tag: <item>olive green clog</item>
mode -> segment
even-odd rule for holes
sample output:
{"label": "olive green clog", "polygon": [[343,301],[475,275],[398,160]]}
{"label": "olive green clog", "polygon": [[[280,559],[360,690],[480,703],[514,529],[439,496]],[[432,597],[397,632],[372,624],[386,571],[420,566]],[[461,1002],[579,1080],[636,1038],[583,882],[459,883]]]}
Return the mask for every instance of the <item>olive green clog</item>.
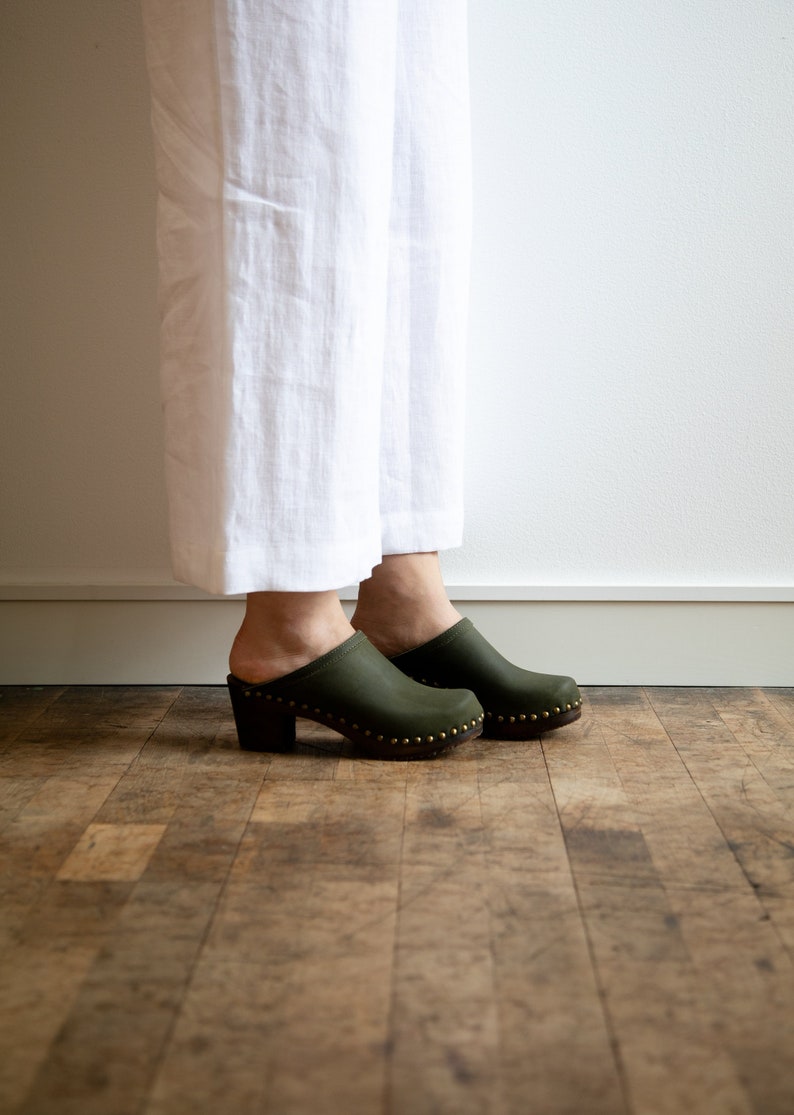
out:
{"label": "olive green clog", "polygon": [[507,661],[476,629],[467,617],[441,635],[417,648],[393,657],[389,660],[408,676],[429,686],[442,687],[462,686],[472,690],[485,709],[483,737],[518,740],[532,738],[577,720],[581,714],[581,696],[574,680],[570,677],[537,673],[522,669]]}
{"label": "olive green clog", "polygon": [[294,746],[296,716],[324,724],[353,741],[366,756],[380,759],[399,760],[427,758],[481,734],[485,717],[481,705],[471,692],[456,688],[434,691],[412,680],[383,657],[360,631],[341,645],[310,664],[274,681],[258,684],[247,683],[230,674],[227,679],[240,745],[244,750],[287,751]]}

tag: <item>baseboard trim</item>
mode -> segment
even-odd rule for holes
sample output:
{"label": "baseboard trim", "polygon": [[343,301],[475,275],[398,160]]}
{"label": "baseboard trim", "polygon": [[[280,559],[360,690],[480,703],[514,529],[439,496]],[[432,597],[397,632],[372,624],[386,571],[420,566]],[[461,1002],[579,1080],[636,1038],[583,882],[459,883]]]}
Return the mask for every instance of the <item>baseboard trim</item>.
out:
{"label": "baseboard trim", "polygon": [[[750,602],[794,602],[794,585],[587,585],[583,586],[567,585],[458,585],[449,587],[449,596],[460,601],[501,601],[514,602],[545,601]],[[130,583],[59,581],[27,582],[21,579],[0,584],[0,601],[9,600],[87,601],[96,600],[131,601],[212,601],[220,603],[244,599],[244,595],[218,596],[175,582]],[[340,590],[342,600],[356,600],[356,587],[347,587]]]}
{"label": "baseboard trim", "polygon": [[[452,589],[454,601],[507,656],[531,669],[574,674],[582,685],[754,686],[794,686],[794,592],[792,588],[653,587],[527,589],[473,586]],[[61,586],[15,586],[0,598],[0,684],[223,684],[227,651],[242,614],[242,599],[207,596],[181,586],[71,586],[71,598]],[[352,611],[352,593],[346,594],[348,611]]]}

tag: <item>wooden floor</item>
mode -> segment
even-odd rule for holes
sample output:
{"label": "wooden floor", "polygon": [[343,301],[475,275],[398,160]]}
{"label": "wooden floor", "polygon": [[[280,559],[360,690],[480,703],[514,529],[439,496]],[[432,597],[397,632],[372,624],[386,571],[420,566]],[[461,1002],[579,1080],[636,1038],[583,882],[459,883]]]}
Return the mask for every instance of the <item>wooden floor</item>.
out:
{"label": "wooden floor", "polygon": [[0,1110],[5,1115],[249,1115],[394,1115],[682,1113],[792,1115],[794,1101],[794,690],[589,689],[582,721],[537,743],[476,742],[431,762],[396,764],[357,760],[339,738],[310,727],[295,755],[267,756],[237,750],[225,691],[215,688],[89,688],[0,689],[0,838],[2,845],[0,1039]]}

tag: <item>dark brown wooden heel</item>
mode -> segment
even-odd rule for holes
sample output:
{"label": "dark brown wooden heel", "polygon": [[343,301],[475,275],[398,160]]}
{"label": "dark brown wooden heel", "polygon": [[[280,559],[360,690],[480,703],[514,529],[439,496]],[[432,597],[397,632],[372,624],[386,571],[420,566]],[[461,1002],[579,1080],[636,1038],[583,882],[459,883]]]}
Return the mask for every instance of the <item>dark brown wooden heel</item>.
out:
{"label": "dark brown wooden heel", "polygon": [[296,734],[296,719],[294,714],[284,709],[277,703],[264,697],[258,688],[249,686],[230,675],[227,680],[240,748],[245,750],[273,752],[287,752],[294,749]]}

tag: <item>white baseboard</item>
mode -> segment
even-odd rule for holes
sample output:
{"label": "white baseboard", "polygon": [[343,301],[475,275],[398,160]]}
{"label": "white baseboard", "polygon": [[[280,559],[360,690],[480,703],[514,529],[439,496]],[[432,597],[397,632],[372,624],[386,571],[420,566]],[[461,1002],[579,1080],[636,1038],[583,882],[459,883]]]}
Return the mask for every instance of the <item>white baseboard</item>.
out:
{"label": "white baseboard", "polygon": [[[501,586],[451,589],[456,604],[504,654],[530,669],[574,674],[582,685],[794,686],[794,588],[682,587],[507,588]],[[226,655],[243,610],[241,599],[212,597],[177,585],[123,586],[16,585],[0,588],[0,684],[224,684]],[[343,593],[350,611],[353,592]]]}

